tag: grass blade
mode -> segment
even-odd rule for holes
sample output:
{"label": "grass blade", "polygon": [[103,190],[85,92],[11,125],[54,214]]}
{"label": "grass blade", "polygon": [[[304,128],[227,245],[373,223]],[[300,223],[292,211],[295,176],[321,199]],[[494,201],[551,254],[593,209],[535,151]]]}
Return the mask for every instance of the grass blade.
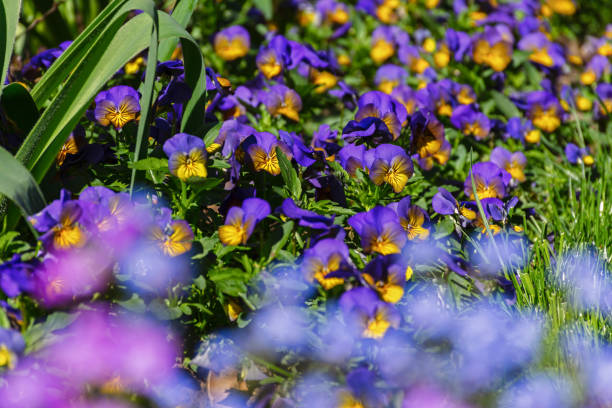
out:
{"label": "grass blade", "polygon": [[[9,66],[14,44],[15,34],[21,7],[21,0],[0,0],[0,58],[2,58],[2,62],[0,64],[0,87],[6,82],[5,81],[6,76]],[[3,89],[0,88],[0,94],[1,95]]]}

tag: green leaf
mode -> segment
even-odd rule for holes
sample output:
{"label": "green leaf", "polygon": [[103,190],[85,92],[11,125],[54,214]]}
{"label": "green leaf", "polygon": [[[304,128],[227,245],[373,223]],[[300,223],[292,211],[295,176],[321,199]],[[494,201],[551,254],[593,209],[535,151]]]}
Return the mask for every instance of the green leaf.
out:
{"label": "green leaf", "polygon": [[254,6],[258,8],[263,14],[266,19],[267,20],[271,20],[273,16],[273,1],[271,0],[253,0],[253,2]]}
{"label": "green leaf", "polygon": [[142,299],[138,295],[134,293],[130,299],[122,301],[116,301],[116,303],[128,310],[132,312],[139,313],[144,313],[146,310],[146,305]]}
{"label": "green leaf", "polygon": [[23,334],[24,339],[26,343],[26,353],[30,353],[43,347],[51,341],[57,336],[54,332],[65,328],[73,322],[77,318],[78,314],[72,314],[61,312],[55,312],[48,316],[44,322],[35,324],[29,327]]}
{"label": "green leaf", "polygon": [[131,164],[130,167],[137,170],[151,170],[155,171],[169,168],[168,167],[168,160],[160,158],[152,157],[148,157],[150,158],[143,159]]}
{"label": "green leaf", "polygon": [[443,238],[449,236],[454,230],[454,224],[451,218],[445,218],[439,222],[436,226],[435,229],[434,238],[437,239]]}
{"label": "green leaf", "polygon": [[[186,28],[199,1],[195,0],[178,0],[178,4],[176,4],[172,12],[171,16],[181,27]],[[166,61],[170,59],[178,43],[178,39],[169,39],[161,42],[159,48],[159,61]]]}
{"label": "green leaf", "polygon": [[223,268],[219,267],[210,271],[208,277],[217,287],[219,291],[228,295],[238,297],[243,294],[246,294],[246,286],[245,281],[249,278],[242,270],[235,268]]}
{"label": "green leaf", "polygon": [[35,103],[28,91],[24,86],[18,83],[13,83],[4,87],[0,99],[0,103],[6,116],[16,127],[16,131],[20,134],[27,135],[33,127],[39,117],[39,113]]}
{"label": "green leaf", "polygon": [[44,197],[38,185],[26,168],[18,161],[6,150],[0,146],[0,174],[3,174],[0,178],[0,192],[6,196],[20,208],[25,215],[32,215],[43,209],[46,205]]}
{"label": "green leaf", "polygon": [[223,124],[223,122],[220,122],[214,126],[209,130],[207,132],[204,138],[204,142],[206,147],[209,147],[214,141],[216,139]]}
{"label": "green leaf", "polygon": [[[6,82],[5,81],[6,75],[9,68],[12,53],[14,44],[16,29],[19,18],[21,7],[21,0],[0,0],[0,58],[2,58],[0,65],[0,87]],[[0,89],[0,95],[4,92]]]}
{"label": "green leaf", "polygon": [[283,248],[287,241],[288,241],[289,237],[293,230],[294,224],[293,220],[282,224],[282,235],[280,239],[271,247],[270,253],[268,259],[268,263],[275,258],[278,251]]}
{"label": "green leaf", "polygon": [[520,113],[518,109],[514,103],[507,97],[501,93],[497,91],[493,90],[491,94],[494,101],[499,110],[508,118],[516,117],[520,117]]}
{"label": "green leaf", "polygon": [[291,164],[289,160],[284,154],[282,150],[278,147],[276,147],[277,156],[279,164],[281,171],[281,175],[291,195],[294,200],[299,200],[302,192],[302,186],[296,171]]}

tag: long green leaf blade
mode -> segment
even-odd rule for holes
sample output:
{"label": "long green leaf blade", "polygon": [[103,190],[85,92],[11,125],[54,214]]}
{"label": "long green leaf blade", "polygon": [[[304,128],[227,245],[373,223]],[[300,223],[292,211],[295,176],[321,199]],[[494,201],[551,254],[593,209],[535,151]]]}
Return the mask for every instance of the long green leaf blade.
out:
{"label": "long green leaf blade", "polygon": [[37,213],[45,207],[46,203],[43,195],[38,185],[28,170],[5,149],[0,146],[0,174],[3,174],[0,178],[0,192],[6,196],[17,205],[25,214],[30,215]]}
{"label": "long green leaf blade", "polygon": [[[0,65],[1,70],[0,75],[0,87],[5,83],[6,76],[10,63],[14,42],[16,29],[21,7],[21,0],[0,0],[0,58],[2,58]],[[3,89],[0,88],[0,94],[1,95]]]}
{"label": "long green leaf blade", "polygon": [[[171,15],[174,20],[183,28],[186,28],[199,1],[195,0],[178,0],[178,4],[174,8]],[[165,40],[159,44],[159,61],[166,61],[170,59],[178,43],[178,38]]]}

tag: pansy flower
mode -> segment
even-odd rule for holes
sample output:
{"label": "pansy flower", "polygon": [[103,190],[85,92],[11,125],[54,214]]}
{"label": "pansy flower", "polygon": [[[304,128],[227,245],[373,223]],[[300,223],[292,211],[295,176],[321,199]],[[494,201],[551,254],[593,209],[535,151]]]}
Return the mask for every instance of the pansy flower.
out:
{"label": "pansy flower", "polygon": [[302,102],[300,96],[292,89],[280,84],[277,84],[270,87],[269,91],[265,95],[263,101],[267,109],[272,116],[281,115],[295,121],[299,121],[299,113],[302,108]]}
{"label": "pansy flower", "polygon": [[466,84],[459,84],[453,82],[451,87],[451,91],[453,95],[458,103],[464,105],[468,105],[472,104],[476,102],[476,95],[472,87]]}
{"label": "pansy flower", "polygon": [[[29,294],[34,288],[33,273],[38,262],[28,262],[22,261],[20,254],[14,254],[12,258],[0,265],[0,288],[7,297],[15,297],[24,292]],[[0,362],[0,368],[2,365]]]}
{"label": "pansy flower", "polygon": [[267,217],[270,213],[270,206],[267,201],[257,198],[249,198],[243,201],[240,207],[235,206],[229,210],[224,223],[219,229],[219,238],[224,245],[244,245],[252,233],[257,223]]}
{"label": "pansy flower", "polygon": [[549,16],[555,13],[563,15],[573,15],[576,11],[576,6],[573,0],[545,0],[541,10],[543,15]]}
{"label": "pansy flower", "polygon": [[404,106],[408,115],[412,115],[416,110],[418,103],[417,96],[417,92],[411,88],[407,85],[402,84],[394,87],[390,95],[396,100]]}
{"label": "pansy flower", "polygon": [[549,133],[553,132],[561,125],[563,110],[557,99],[554,95],[546,91],[534,91],[528,93],[525,98],[525,105],[527,108],[527,115],[534,125],[538,128]]}
{"label": "pansy flower", "polygon": [[60,167],[63,164],[68,154],[75,155],[81,150],[86,143],[85,134],[85,130],[82,126],[78,125],[75,129],[69,136],[65,143],[61,147],[60,151],[56,157],[56,162]]}
{"label": "pansy flower", "polygon": [[437,193],[433,196],[432,201],[432,207],[435,212],[439,214],[446,215],[450,215],[456,213],[459,206],[458,202],[455,198],[449,191],[442,187],[439,187]]}
{"label": "pansy flower", "polygon": [[420,106],[433,112],[441,116],[451,116],[453,113],[453,100],[450,88],[447,84],[443,82],[433,83],[428,84],[417,92],[417,97]]}
{"label": "pansy flower", "polygon": [[486,139],[489,135],[491,127],[491,123],[488,117],[483,113],[476,111],[472,105],[460,105],[453,113],[451,117],[451,123],[465,135],[472,135],[478,140]]}
{"label": "pansy flower", "polygon": [[524,169],[526,165],[526,158],[523,152],[519,151],[513,153],[502,147],[495,147],[491,153],[490,160],[498,166],[511,174],[513,179],[519,182],[524,182],[525,180]]}
{"label": "pansy flower", "polygon": [[347,264],[349,257],[349,253],[347,245],[343,242],[336,239],[323,239],[310,248],[305,251],[301,269],[306,278],[309,282],[317,281],[324,289],[328,290],[344,283],[343,269],[350,269]]}
{"label": "pansy flower", "polygon": [[207,177],[206,161],[207,157],[206,148],[203,140],[195,136],[184,133],[179,133],[166,141],[163,146],[164,153],[169,157],[168,166],[171,173],[183,181],[205,178]]}
{"label": "pansy flower", "polygon": [[472,186],[472,174],[476,188],[476,193],[479,199],[490,198],[504,198],[506,194],[506,188],[512,176],[508,172],[492,162],[479,162],[474,164],[464,183],[464,192],[470,199],[474,199],[474,192]]}
{"label": "pansy flower", "polygon": [[227,157],[234,153],[240,144],[247,138],[255,133],[255,129],[248,125],[246,125],[235,119],[229,119],[231,120],[224,121],[215,140],[208,146],[206,148],[207,153],[211,154],[221,148],[222,148],[221,153],[224,157]]}
{"label": "pansy flower", "polygon": [[591,85],[600,79],[603,74],[610,71],[610,63],[608,58],[604,56],[600,55],[594,55],[588,63],[583,71],[580,76],[580,82],[584,85]]}
{"label": "pansy flower", "polygon": [[365,168],[366,164],[365,158],[366,148],[363,144],[358,145],[347,143],[339,150],[336,156],[338,161],[342,166],[351,176],[355,176],[358,168],[362,170]]}
{"label": "pansy flower", "polygon": [[420,240],[424,240],[428,238],[430,233],[429,226],[429,216],[421,207],[411,204],[411,197],[406,195],[403,199],[396,203],[392,203],[387,206],[395,211],[398,216],[400,224],[406,232],[408,240],[412,240],[416,239]]}
{"label": "pansy flower", "polygon": [[398,21],[401,6],[401,2],[398,0],[359,0],[355,9],[363,11],[377,18],[385,24],[392,24]]}
{"label": "pansy flower", "polygon": [[519,41],[518,46],[519,49],[531,52],[529,59],[533,62],[547,68],[560,68],[565,62],[563,55],[563,50],[560,45],[552,42],[541,32],[535,32],[525,36]]}
{"label": "pansy flower", "polygon": [[218,32],[215,36],[213,42],[215,53],[225,60],[230,61],[244,56],[248,53],[250,46],[250,39],[248,31],[241,26],[237,25],[235,26],[228,27]]}
{"label": "pansy flower", "polygon": [[395,54],[395,43],[393,33],[390,27],[384,26],[380,26],[373,31],[372,36],[370,54],[371,58],[376,64],[380,64],[384,62]]}
{"label": "pansy flower", "polygon": [[517,139],[530,144],[536,144],[540,142],[541,137],[541,133],[539,129],[534,128],[532,122],[528,119],[522,119],[518,117],[513,117],[508,120],[506,127],[506,131],[509,136],[515,139]]}
{"label": "pansy flower", "polygon": [[[404,293],[404,284],[407,279],[407,275],[408,265],[402,260],[402,256],[395,254],[394,255],[380,256],[376,257],[366,265],[362,273],[362,278],[370,287],[376,291],[385,302],[392,303],[397,303],[402,297]],[[411,270],[409,273],[411,277]]]}
{"label": "pansy flower", "polygon": [[89,217],[89,223],[96,232],[104,234],[116,232],[117,228],[124,226],[130,219],[133,214],[133,205],[128,193],[116,193],[106,187],[100,186],[92,186],[84,189],[80,194],[79,201],[83,206],[87,206]]}
{"label": "pansy flower", "polygon": [[388,131],[395,141],[399,137],[403,123],[407,121],[408,115],[405,107],[395,99],[384,93],[379,91],[372,91],[364,93],[359,99],[358,104],[359,108],[354,119],[359,122],[367,118],[379,118],[386,126]]}
{"label": "pansy flower", "polygon": [[276,147],[280,147],[287,156],[291,157],[290,151],[284,143],[279,142],[277,138],[272,134],[268,132],[255,132],[254,135],[247,138],[243,144],[245,151],[249,156],[254,167],[255,171],[259,172],[263,170],[273,175],[279,175],[281,171],[280,168],[276,151]]}
{"label": "pansy flower", "polygon": [[572,143],[568,143],[565,148],[565,154],[568,161],[573,164],[580,162],[587,166],[592,166],[594,163],[594,159],[590,152],[590,150],[588,147],[580,148],[576,145]]}
{"label": "pansy flower", "polygon": [[182,220],[173,220],[171,216],[171,211],[167,208],[163,208],[159,216],[156,217],[155,224],[151,229],[149,234],[150,238],[164,254],[171,257],[175,257],[183,254],[191,249],[194,237],[192,229],[186,221]]}
{"label": "pansy flower", "polygon": [[88,237],[88,231],[83,223],[88,221],[82,205],[77,200],[70,200],[70,194],[63,189],[60,194],[60,199],[54,201],[50,204],[42,211],[29,219],[36,230],[44,234],[40,238],[47,250],[52,251],[62,251],[82,247],[86,244]]}
{"label": "pansy flower", "polygon": [[0,370],[16,368],[17,357],[23,354],[26,348],[26,344],[21,334],[17,331],[10,329],[0,327]]}
{"label": "pansy flower", "polygon": [[421,158],[425,158],[438,152],[444,143],[444,128],[441,122],[437,119],[433,113],[427,110],[420,110],[411,116],[410,124],[411,132],[411,139],[410,144],[412,152]]}
{"label": "pansy flower", "polygon": [[346,24],[349,20],[349,12],[348,7],[344,4],[334,0],[319,0],[316,4],[316,11],[324,18],[324,22],[328,24],[335,24],[342,25]]}
{"label": "pansy flower", "polygon": [[367,163],[368,165],[370,177],[374,184],[379,185],[386,183],[390,185],[396,193],[401,192],[404,188],[409,179],[413,173],[413,166],[412,161],[403,148],[399,146],[388,144],[384,144],[377,147],[373,152],[371,160]]}
{"label": "pansy flower", "polygon": [[369,253],[374,252],[384,255],[399,253],[406,242],[406,233],[399,222],[398,216],[392,209],[380,206],[377,206],[370,211],[359,213],[349,218],[348,223],[358,234],[361,238],[361,243],[364,251]]}
{"label": "pansy flower", "polygon": [[400,317],[398,312],[389,304],[379,299],[375,291],[367,287],[354,288],[344,293],[341,297],[339,303],[346,321],[360,333],[364,338],[379,339],[384,337],[389,328],[397,328],[400,322]]}
{"label": "pansy flower", "polygon": [[390,64],[385,64],[380,67],[377,71],[374,81],[377,86],[379,90],[387,94],[391,94],[394,88],[399,85],[403,84],[408,76],[408,73],[401,67],[396,65]]}
{"label": "pansy flower", "polygon": [[498,25],[493,27],[491,26],[486,27],[484,32],[474,39],[472,56],[476,64],[487,65],[495,71],[499,72],[504,71],[512,59],[512,44],[513,40],[511,35],[505,25]]}
{"label": "pansy flower", "polygon": [[140,109],[139,101],[140,97],[137,91],[131,87],[120,85],[99,93],[95,99],[95,106],[94,115],[97,121],[103,126],[107,126],[111,123],[115,128],[119,129],[126,125],[129,121],[136,120]]}
{"label": "pansy flower", "polygon": [[469,50],[470,49],[471,41],[470,37],[467,33],[449,28],[446,30],[445,41],[449,49],[453,54],[455,61],[461,62]]}
{"label": "pansy flower", "polygon": [[269,47],[260,50],[256,58],[256,64],[260,72],[264,75],[266,79],[270,79],[276,77],[282,72],[284,65],[282,58],[279,54],[274,48]]}
{"label": "pansy flower", "polygon": [[329,71],[327,70],[319,70],[310,66],[309,73],[309,78],[312,83],[316,86],[315,93],[322,93],[327,91],[337,85],[338,77]]}
{"label": "pansy flower", "polygon": [[401,62],[408,67],[411,72],[418,74],[423,74],[430,66],[429,62],[424,58],[421,55],[417,47],[406,43],[399,47],[398,53],[398,57]]}
{"label": "pansy flower", "polygon": [[334,219],[321,215],[309,210],[305,210],[297,206],[292,198],[286,198],[277,211],[279,211],[286,217],[299,220],[298,225],[314,229],[328,229],[333,226]]}

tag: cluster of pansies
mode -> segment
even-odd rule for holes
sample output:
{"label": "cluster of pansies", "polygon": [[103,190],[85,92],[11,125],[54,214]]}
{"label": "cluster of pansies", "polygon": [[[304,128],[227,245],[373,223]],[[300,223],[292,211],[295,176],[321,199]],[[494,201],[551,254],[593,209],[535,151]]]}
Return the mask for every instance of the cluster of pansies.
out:
{"label": "cluster of pansies", "polygon": [[[1,246],[6,260],[0,267],[0,370],[7,372],[0,381],[0,405],[22,407],[241,406],[264,407],[462,407],[493,406],[538,407],[607,406],[612,403],[609,351],[590,355],[583,339],[571,338],[566,347],[582,359],[574,378],[534,370],[544,338],[542,317],[513,311],[521,269],[530,259],[530,241],[523,229],[536,212],[526,204],[539,152],[546,150],[585,171],[596,171],[598,150],[574,130],[581,119],[607,127],[612,110],[612,25],[600,36],[566,45],[553,29],[560,19],[578,12],[574,0],[467,1],[359,0],[355,5],[333,0],[291,0],[278,7],[274,18],[254,6],[244,15],[236,5],[214,2],[227,24],[201,42],[206,61],[206,101],[199,135],[181,131],[184,108],[192,96],[179,46],[170,61],[149,61],[146,52],[127,64],[99,94],[57,155],[45,193],[58,198],[26,222],[37,238],[21,246]],[[156,89],[140,161],[134,161],[136,127],[144,117],[139,87],[148,64],[156,64]],[[10,71],[9,80],[30,87],[71,44],[65,43]],[[21,142],[11,123],[0,116],[0,143],[11,152]],[[452,300],[458,286],[470,301],[466,313]],[[176,322],[171,329],[149,321],[153,318]],[[598,306],[609,303],[609,294],[596,293]],[[129,189],[131,169],[138,170],[135,190]],[[605,281],[605,268],[587,267]],[[578,394],[567,391],[572,380],[582,387]],[[580,299],[593,299],[588,285]],[[569,269],[597,262],[585,259]]]}

